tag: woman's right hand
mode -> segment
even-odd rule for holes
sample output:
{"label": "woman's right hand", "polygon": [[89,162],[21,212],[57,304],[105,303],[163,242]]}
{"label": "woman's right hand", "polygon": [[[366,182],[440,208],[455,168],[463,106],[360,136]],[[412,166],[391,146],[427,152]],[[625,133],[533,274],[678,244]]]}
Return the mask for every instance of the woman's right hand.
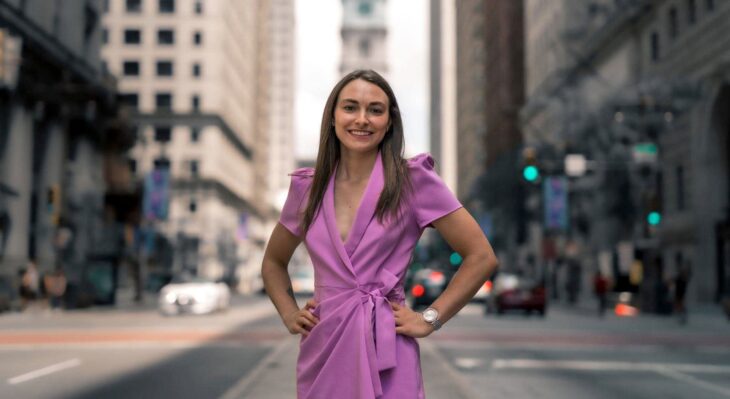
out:
{"label": "woman's right hand", "polygon": [[315,299],[310,299],[303,308],[289,314],[284,317],[284,323],[291,334],[301,334],[306,337],[311,329],[320,321],[309,309],[313,309],[316,305]]}

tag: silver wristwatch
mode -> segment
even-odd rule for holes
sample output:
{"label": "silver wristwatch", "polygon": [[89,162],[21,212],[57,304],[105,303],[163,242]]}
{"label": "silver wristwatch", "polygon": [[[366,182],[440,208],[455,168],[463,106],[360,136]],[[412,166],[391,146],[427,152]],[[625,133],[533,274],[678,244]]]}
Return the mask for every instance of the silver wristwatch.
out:
{"label": "silver wristwatch", "polygon": [[442,326],[442,322],[438,318],[440,313],[435,308],[429,307],[422,312],[422,316],[425,321],[433,326],[434,330],[438,330]]}

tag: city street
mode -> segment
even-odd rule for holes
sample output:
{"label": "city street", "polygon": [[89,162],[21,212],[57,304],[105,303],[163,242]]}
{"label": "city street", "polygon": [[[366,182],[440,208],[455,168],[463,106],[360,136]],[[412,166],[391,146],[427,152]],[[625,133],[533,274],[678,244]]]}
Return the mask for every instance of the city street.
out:
{"label": "city street", "polygon": [[[236,298],[233,307],[225,313],[206,316],[163,317],[151,308],[124,307],[56,313],[39,310],[0,316],[0,353],[4,360],[0,366],[0,398],[113,398],[117,397],[240,398],[294,398],[294,365],[298,340],[286,333],[267,298]],[[730,325],[718,312],[692,313],[688,326],[679,326],[675,319],[653,316],[622,318],[610,315],[601,320],[588,310],[553,306],[545,318],[515,314],[483,317],[481,306],[472,303],[435,335],[421,341],[423,374],[428,398],[644,398],[730,398]]]}

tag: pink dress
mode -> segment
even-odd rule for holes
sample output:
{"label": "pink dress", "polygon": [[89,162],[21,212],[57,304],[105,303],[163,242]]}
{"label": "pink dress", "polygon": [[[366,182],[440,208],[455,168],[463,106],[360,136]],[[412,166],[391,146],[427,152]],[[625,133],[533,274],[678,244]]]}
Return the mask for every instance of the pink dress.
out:
{"label": "pink dress", "polygon": [[[434,161],[429,154],[421,154],[408,161],[414,192],[398,221],[386,220],[381,224],[375,215],[376,204],[384,184],[382,160],[378,155],[346,243],[342,242],[336,224],[334,202],[334,172],[330,179],[322,203],[304,240],[314,266],[316,307],[312,311],[320,320],[307,337],[302,337],[297,365],[297,398],[302,399],[404,399],[425,397],[421,372],[419,346],[415,338],[396,334],[394,317],[389,302],[405,303],[403,283],[412,252],[423,231],[431,222],[456,210],[462,206],[433,169]],[[299,225],[314,172],[310,167],[293,172],[288,196],[279,222],[296,236],[301,234]]]}

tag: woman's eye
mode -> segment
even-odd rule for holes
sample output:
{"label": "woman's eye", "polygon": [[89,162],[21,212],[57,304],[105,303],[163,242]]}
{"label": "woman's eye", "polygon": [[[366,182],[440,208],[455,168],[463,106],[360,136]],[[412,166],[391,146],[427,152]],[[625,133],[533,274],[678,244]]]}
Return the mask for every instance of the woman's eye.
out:
{"label": "woman's eye", "polygon": [[384,111],[382,109],[378,108],[375,108],[371,109],[371,112],[375,114],[379,114],[378,115],[383,113]]}
{"label": "woman's eye", "polygon": [[342,108],[346,111],[351,111],[355,110],[355,107],[352,105],[346,105]]}

